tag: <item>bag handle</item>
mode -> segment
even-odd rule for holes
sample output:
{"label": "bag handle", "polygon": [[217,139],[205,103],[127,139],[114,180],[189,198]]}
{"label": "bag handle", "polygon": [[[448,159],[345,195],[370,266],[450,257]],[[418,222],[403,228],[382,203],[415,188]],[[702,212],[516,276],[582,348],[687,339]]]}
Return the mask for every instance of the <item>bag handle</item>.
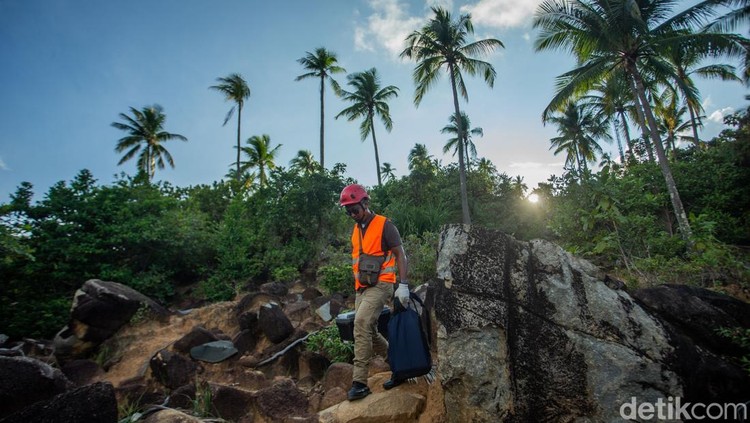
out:
{"label": "bag handle", "polygon": [[[394,314],[405,310],[409,307],[409,303],[405,306],[397,299],[399,298],[394,298]],[[423,301],[421,299],[416,293],[410,291],[410,297],[409,301],[414,301],[420,305],[424,309],[426,308]]]}

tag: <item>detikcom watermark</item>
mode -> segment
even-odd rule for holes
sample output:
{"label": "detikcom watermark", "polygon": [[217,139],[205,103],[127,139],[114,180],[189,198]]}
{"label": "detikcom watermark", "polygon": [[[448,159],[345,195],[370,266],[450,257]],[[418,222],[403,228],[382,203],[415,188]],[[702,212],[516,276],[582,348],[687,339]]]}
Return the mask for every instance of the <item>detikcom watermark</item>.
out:
{"label": "detikcom watermark", "polygon": [[622,418],[628,420],[639,420],[646,421],[654,419],[659,421],[668,420],[723,420],[727,419],[743,421],[748,421],[748,407],[750,403],[712,403],[708,404],[685,402],[679,397],[658,398],[655,402],[639,402],[636,397],[631,397],[630,401],[622,404],[619,411]]}

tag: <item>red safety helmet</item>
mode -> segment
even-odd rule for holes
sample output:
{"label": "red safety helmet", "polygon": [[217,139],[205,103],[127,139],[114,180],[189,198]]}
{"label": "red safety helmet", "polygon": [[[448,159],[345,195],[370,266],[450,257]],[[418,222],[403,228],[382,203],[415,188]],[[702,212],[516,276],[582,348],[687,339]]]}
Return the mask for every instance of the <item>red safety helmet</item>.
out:
{"label": "red safety helmet", "polygon": [[362,185],[356,184],[352,184],[345,187],[342,191],[340,195],[340,205],[345,206],[359,203],[365,199],[369,199],[368,195],[365,189]]}

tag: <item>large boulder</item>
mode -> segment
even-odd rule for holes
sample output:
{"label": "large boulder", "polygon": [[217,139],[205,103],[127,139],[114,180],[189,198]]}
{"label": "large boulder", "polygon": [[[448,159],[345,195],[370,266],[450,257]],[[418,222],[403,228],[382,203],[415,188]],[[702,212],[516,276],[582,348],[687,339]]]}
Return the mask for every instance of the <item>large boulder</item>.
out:
{"label": "large boulder", "polygon": [[158,316],[167,316],[169,312],[150,298],[127,286],[114,282],[93,279],[85,282],[81,288],[75,293],[69,322],[56,336],[54,341],[56,358],[61,362],[84,357],[103,342],[108,339],[132,318],[139,308],[146,307]]}
{"label": "large boulder", "polygon": [[290,320],[279,306],[274,303],[267,303],[260,308],[258,316],[258,323],[261,330],[271,342],[276,343],[282,342],[294,332],[294,328]]}
{"label": "large boulder", "polygon": [[0,417],[6,416],[27,407],[36,402],[47,400],[74,387],[73,383],[59,370],[37,359],[25,357],[6,357],[0,356]]}
{"label": "large boulder", "polygon": [[[621,421],[620,408],[634,397],[641,403],[656,404],[669,398],[683,397],[693,389],[685,368],[676,362],[681,356],[673,341],[676,337],[661,320],[648,312],[625,291],[615,287],[600,270],[590,263],[572,256],[554,244],[539,240],[522,242],[500,232],[466,225],[450,225],[442,231],[437,266],[439,280],[431,298],[438,323],[438,368],[445,396],[448,421],[492,421],[515,422],[542,421]],[[746,381],[745,386],[750,390],[750,380],[738,370],[736,374]]]}
{"label": "large boulder", "polygon": [[683,380],[685,399],[695,403],[709,404],[714,402],[727,403],[747,402],[750,398],[747,374],[726,358],[739,362],[746,353],[739,345],[716,330],[720,328],[750,328],[750,305],[737,299],[702,288],[679,285],[663,285],[657,287],[638,290],[633,293],[633,297],[654,314],[659,317],[669,330],[671,342],[675,347],[675,355],[672,363]]}
{"label": "large boulder", "polygon": [[113,387],[110,383],[99,382],[94,384],[83,386],[67,392],[62,393],[47,401],[38,402],[1,420],[2,423],[56,422],[77,423],[111,423],[117,421],[118,413],[116,398]]}

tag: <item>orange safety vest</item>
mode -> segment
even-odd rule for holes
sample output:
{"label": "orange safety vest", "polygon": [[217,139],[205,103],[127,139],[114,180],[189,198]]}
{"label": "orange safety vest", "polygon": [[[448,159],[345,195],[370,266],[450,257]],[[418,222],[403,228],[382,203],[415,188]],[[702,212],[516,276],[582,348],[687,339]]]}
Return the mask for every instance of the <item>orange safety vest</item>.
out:
{"label": "orange safety vest", "polygon": [[361,229],[359,225],[355,224],[353,229],[351,239],[352,247],[352,265],[355,281],[355,291],[366,286],[359,283],[359,273],[358,266],[360,250],[360,239],[362,239],[362,250],[364,254],[379,256],[385,256],[385,261],[381,266],[381,270],[378,279],[379,282],[396,283],[396,262],[395,257],[389,250],[387,253],[382,251],[382,236],[386,218],[380,215],[375,215],[369,225],[363,238],[360,234]]}

